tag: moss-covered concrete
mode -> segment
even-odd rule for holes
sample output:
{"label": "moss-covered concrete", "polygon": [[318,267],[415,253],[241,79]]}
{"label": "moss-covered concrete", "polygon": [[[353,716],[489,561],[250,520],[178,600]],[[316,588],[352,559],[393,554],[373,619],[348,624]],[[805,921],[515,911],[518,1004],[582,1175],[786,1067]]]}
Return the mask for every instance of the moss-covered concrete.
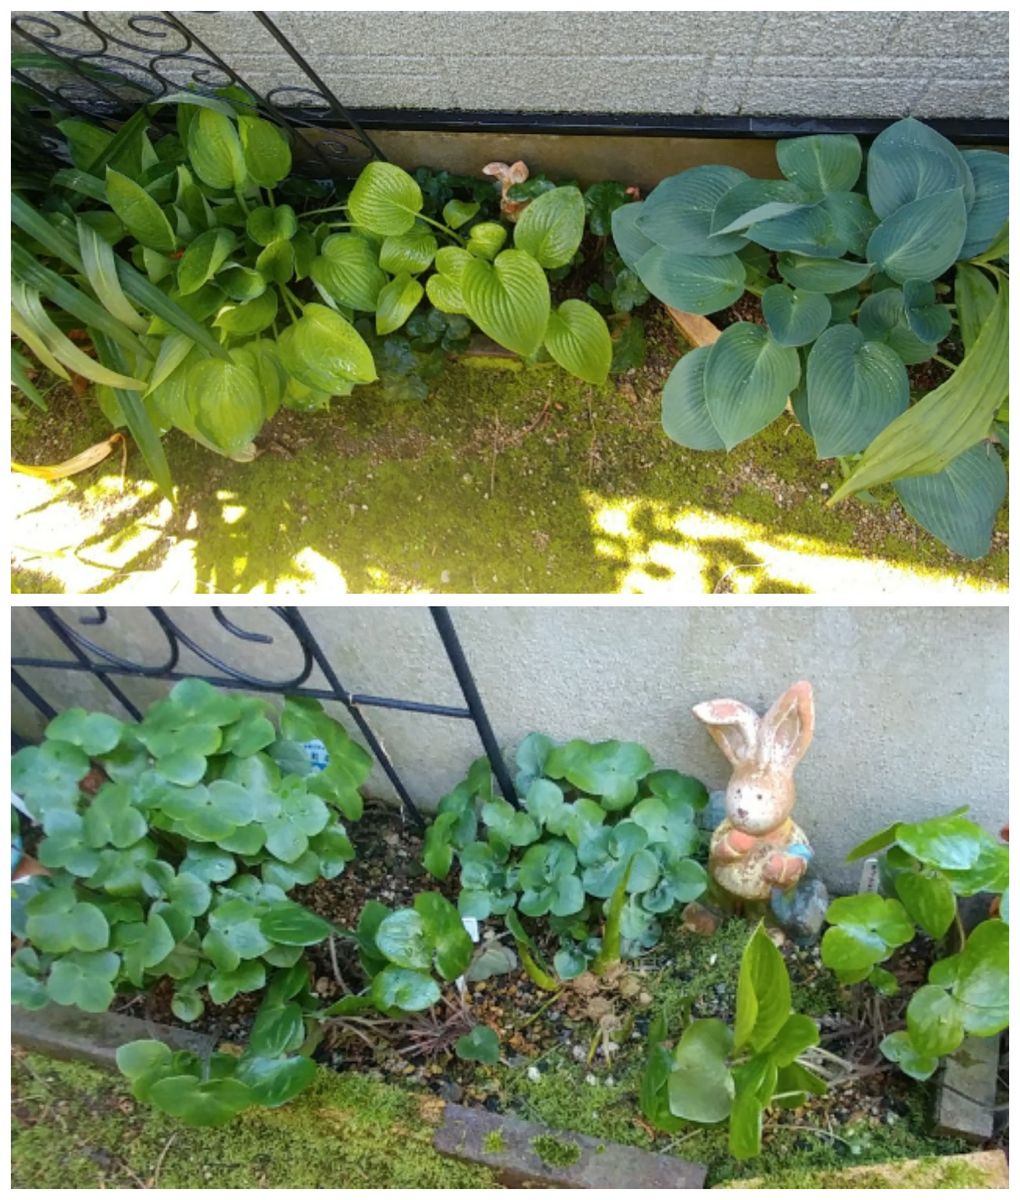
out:
{"label": "moss-covered concrete", "polygon": [[357,1075],[339,1075],[324,1071],[309,1090],[281,1109],[250,1109],[221,1129],[194,1129],[134,1101],[122,1077],[88,1066],[17,1053],[12,1062],[12,1185],[16,1188],[109,1188],[113,1187],[208,1188],[491,1188],[499,1186],[490,1170],[444,1158],[433,1149],[431,1140],[442,1109],[441,1102]]}
{"label": "moss-covered concrete", "polygon": [[[925,596],[1006,586],[1005,513],[990,557],[977,563],[962,561],[917,527],[888,496],[871,505],[854,499],[833,510],[824,503],[840,480],[834,463],[816,463],[811,442],[789,416],[729,454],[686,452],[667,440],[660,427],[659,396],[674,350],[639,371],[599,388],[583,384],[551,365],[516,371],[464,362],[451,366],[425,402],[392,402],[377,388],[360,388],[323,414],[281,413],[264,432],[256,461],[242,465],[217,457],[174,432],[166,443],[177,486],[177,508],[160,497],[134,449],[122,482],[119,454],[74,479],[53,483],[15,476],[14,585],[17,591],[129,591],[156,583],[178,593],[329,592],[703,593],[715,591],[919,594]],[[13,455],[23,463],[59,462],[109,434],[94,401],[55,390],[50,414],[14,423]]]}

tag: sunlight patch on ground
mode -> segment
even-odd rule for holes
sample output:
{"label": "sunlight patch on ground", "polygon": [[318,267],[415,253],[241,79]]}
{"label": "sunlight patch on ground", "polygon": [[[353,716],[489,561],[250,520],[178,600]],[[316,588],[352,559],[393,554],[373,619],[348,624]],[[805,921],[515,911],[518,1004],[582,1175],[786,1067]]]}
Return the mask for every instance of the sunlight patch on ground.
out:
{"label": "sunlight patch on ground", "polygon": [[623,574],[619,590],[626,594],[664,593],[693,594],[722,591],[744,594],[767,592],[798,592],[851,595],[881,594],[898,598],[946,596],[1007,588],[972,580],[962,563],[959,574],[928,570],[885,559],[861,557],[851,549],[807,537],[780,533],[751,522],[692,507],[679,508],[639,498],[609,499],[588,491],[583,495],[590,512],[597,554],[613,561]]}

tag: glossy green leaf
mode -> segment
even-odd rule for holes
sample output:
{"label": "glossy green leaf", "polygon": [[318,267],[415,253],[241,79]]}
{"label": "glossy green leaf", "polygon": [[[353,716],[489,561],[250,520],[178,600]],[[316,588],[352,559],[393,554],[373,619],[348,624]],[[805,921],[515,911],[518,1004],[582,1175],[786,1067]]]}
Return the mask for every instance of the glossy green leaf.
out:
{"label": "glossy green leaf", "polygon": [[865,341],[860,331],[850,324],[825,329],[812,348],[807,365],[807,394],[811,428],[819,458],[837,457],[863,450],[897,416],[906,410],[909,400],[909,380],[903,363],[891,348],[880,343]]}
{"label": "glossy green leaf", "polygon": [[212,323],[216,327],[235,337],[251,337],[269,328],[275,322],[279,309],[279,303],[276,290],[270,288],[263,290],[261,294],[247,302],[223,305],[216,313]]}
{"label": "glossy green leaf", "polygon": [[584,232],[585,210],[583,197],[577,187],[565,186],[544,192],[530,202],[518,219],[514,231],[514,246],[529,254],[548,270],[567,265],[578,249]]}
{"label": "glossy green leaf", "polygon": [[716,1018],[704,1018],[695,1021],[686,1028],[674,1052],[672,1069],[668,1082],[669,1109],[674,1116],[702,1123],[713,1123],[726,1119],[732,1108],[735,1092],[734,1081],[727,1064],[727,1058],[733,1046],[733,1036],[729,1028]]}
{"label": "glossy green leaf", "polygon": [[927,1080],[936,1070],[939,1064],[938,1058],[917,1048],[913,1043],[910,1033],[906,1030],[900,1030],[886,1036],[878,1046],[884,1057],[898,1064],[905,1074],[919,1081]]}
{"label": "glossy green leaf", "polygon": [[232,252],[236,243],[236,237],[230,229],[218,228],[201,234],[189,245],[178,266],[177,281],[180,294],[185,295],[195,292],[214,276]]}
{"label": "glossy green leaf", "polygon": [[206,359],[194,363],[188,370],[187,384],[192,411],[198,429],[224,453],[231,455],[239,453],[249,445],[261,427],[264,418],[262,397],[258,378],[253,370],[245,365]]}
{"label": "glossy green leaf", "polygon": [[[870,342],[882,342],[891,348],[907,366],[927,361],[937,350],[936,344],[923,341],[909,324],[903,289],[894,287],[885,288],[866,297],[860,307],[857,324],[861,334]],[[920,287],[932,285],[918,281]]]}
{"label": "glossy green leaf", "polygon": [[550,310],[549,285],[544,271],[535,259],[520,249],[500,252],[492,264],[473,258],[463,266],[460,288],[468,315],[481,330],[500,344],[525,357],[531,356],[540,348],[546,332]]}
{"label": "glossy green leaf", "polygon": [[648,752],[639,744],[612,740],[596,743],[591,743],[578,739],[550,749],[545,761],[544,773],[554,779],[565,779],[571,784],[589,795],[601,797],[607,810],[615,811],[629,807],[636,796],[639,781],[650,772],[654,764]]}
{"label": "glossy green leaf", "polygon": [[378,264],[384,270],[396,276],[404,272],[416,276],[429,268],[436,256],[438,244],[434,235],[418,226],[406,233],[385,238],[379,252]]}
{"label": "glossy green leaf", "polygon": [[932,985],[924,985],[912,996],[907,1009],[907,1028],[912,1043],[926,1056],[938,1057],[953,1052],[963,1039],[965,1032],[959,1006],[954,998],[942,988]]}
{"label": "glossy green leaf", "polygon": [[293,1099],[314,1082],[318,1068],[312,1059],[302,1056],[281,1057],[246,1054],[239,1060],[236,1072],[236,1080],[248,1087],[253,1101],[263,1107],[270,1108],[280,1107]]}
{"label": "glossy green leaf", "polygon": [[495,1031],[485,1025],[476,1025],[470,1032],[458,1038],[454,1045],[456,1055],[463,1060],[478,1062],[492,1066],[499,1061],[500,1053],[499,1039]]}
{"label": "glossy green leaf", "polygon": [[502,249],[506,242],[508,234],[505,226],[497,222],[482,222],[471,227],[467,243],[467,252],[486,261],[492,261]]}
{"label": "glossy green leaf", "polygon": [[688,351],[680,359],[668,377],[662,396],[662,424],[667,436],[682,446],[698,450],[723,450],[725,445],[709,414],[704,386],[704,375],[711,347],[705,346]]}
{"label": "glossy green leaf", "polygon": [[933,871],[914,872],[906,871],[897,875],[895,881],[896,893],[910,917],[932,937],[938,939],[946,933],[956,914],[956,898],[947,880],[940,873]]}
{"label": "glossy green leaf", "polygon": [[227,1123],[240,1111],[251,1104],[253,1099],[251,1090],[234,1078],[222,1078],[202,1082],[190,1075],[164,1077],[154,1083],[149,1091],[149,1098],[155,1106],[189,1126],[200,1127],[218,1127]]}
{"label": "glossy green leaf", "polygon": [[378,293],[376,304],[376,331],[380,336],[391,333],[403,326],[418,305],[424,294],[424,289],[421,283],[405,271],[385,285]]}
{"label": "glossy green leaf", "polygon": [[145,246],[168,253],[176,250],[177,242],[173,230],[161,208],[143,188],[131,179],[112,168],[106,168],[106,194],[110,206],[134,237]]}
{"label": "glossy green leaf", "polygon": [[831,306],[827,297],[821,294],[792,289],[782,283],[767,287],[762,297],[762,311],[773,338],[778,344],[785,346],[797,346],[806,345],[814,341],[828,325],[831,317]]}
{"label": "glossy green leaf", "polygon": [[794,212],[804,206],[807,198],[803,190],[796,185],[785,180],[765,180],[752,178],[737,183],[724,194],[716,204],[711,220],[711,233],[716,236],[745,231],[754,224]]}
{"label": "glossy green leaf", "polygon": [[1006,495],[1007,483],[1006,468],[992,444],[980,443],[965,451],[938,473],[914,476],[894,481],[894,487],[903,506],[916,521],[956,553],[967,559],[977,559],[988,555],[997,516]]}
{"label": "glossy green leaf", "polygon": [[439,985],[427,973],[391,965],[386,967],[373,978],[371,988],[372,999],[382,1011],[397,1010],[407,1012],[421,1011],[438,1002],[440,995]]}
{"label": "glossy green leaf", "polygon": [[353,220],[368,231],[385,237],[405,234],[415,227],[417,215],[423,206],[422,192],[415,180],[405,171],[391,163],[377,161],[370,163],[362,170],[348,198],[348,207]]}
{"label": "glossy green leaf", "polygon": [[975,192],[972,203],[968,207],[966,236],[959,255],[963,258],[970,258],[983,253],[991,246],[1008,218],[1009,200],[1008,155],[992,150],[973,149],[962,151],[962,156],[973,177]]}
{"label": "glossy green leaf", "polygon": [[322,246],[321,256],[312,262],[311,277],[334,301],[345,307],[372,312],[376,310],[379,293],[388,282],[387,273],[379,266],[376,250],[363,238],[350,234],[337,234],[326,239]]}
{"label": "glossy green leaf", "polygon": [[458,229],[471,220],[479,213],[481,205],[477,202],[469,202],[457,199],[452,199],[445,204],[443,210],[443,220],[450,229]]}
{"label": "glossy green leaf", "polygon": [[876,137],[868,152],[867,175],[868,197],[875,212],[883,219],[919,199],[960,189],[966,200],[973,194],[973,181],[963,156],[947,139],[925,124],[911,117],[891,124]]}
{"label": "glossy green leaf", "polygon": [[959,263],[956,267],[954,277],[954,297],[957,307],[957,318],[965,351],[969,354],[995,307],[997,295],[996,288],[987,272],[969,264]]}
{"label": "glossy green leaf", "polygon": [[274,188],[290,174],[292,158],[290,148],[286,138],[277,126],[261,117],[241,113],[237,119],[238,133],[247,174],[258,185],[265,188]]}
{"label": "glossy green leaf", "polygon": [[[618,226],[633,225],[643,237],[665,248],[684,255],[707,256],[729,255],[747,244],[747,239],[739,233],[711,236],[712,213],[719,201],[736,185],[748,180],[746,173],[730,166],[709,165],[690,168],[660,182],[640,206],[640,211],[619,216],[613,214],[614,236]],[[649,247],[637,242],[633,256],[635,262]],[[634,265],[621,250],[622,255],[629,266]]]}
{"label": "glossy green leaf", "polygon": [[743,952],[737,988],[734,1048],[739,1050],[748,1045],[755,1051],[760,1051],[770,1044],[784,1027],[790,1015],[791,1007],[789,976],[781,953],[759,923]]}
{"label": "glossy green leaf", "polygon": [[586,382],[598,385],[605,383],[612,361],[613,348],[608,328],[604,319],[592,306],[580,300],[568,299],[550,314],[545,336],[545,346],[554,360],[563,368]]}
{"label": "glossy green leaf", "polygon": [[780,346],[762,326],[741,322],[728,327],[710,349],[704,372],[704,389],[709,415],[726,448],[730,449],[766,426],[782,412],[789,396],[800,378],[800,363],[796,349]]}
{"label": "glossy green leaf", "polygon": [[679,310],[704,315],[724,309],[743,295],[745,283],[745,267],[735,254],[711,257],[691,255],[658,246],[654,246],[637,260],[634,269],[649,292],[664,303]]}
{"label": "glossy green leaf", "polygon": [[77,223],[79,247],[85,274],[98,299],[113,317],[122,322],[135,332],[144,332],[148,323],[131,304],[124,292],[117,274],[117,261],[111,245],[106,241],[88,224],[80,218]]}
{"label": "glossy green leaf", "polygon": [[617,208],[613,213],[611,218],[613,239],[617,249],[628,268],[635,271],[638,260],[657,244],[643,232],[638,225],[644,211],[644,200]]}
{"label": "glossy green leaf", "polygon": [[793,287],[808,292],[834,293],[857,287],[871,274],[875,267],[869,263],[859,263],[844,259],[819,258],[800,254],[784,253],[778,257],[778,269],[783,279]]}
{"label": "glossy green leaf", "polygon": [[370,383],[376,379],[376,370],[370,349],[351,324],[323,304],[307,304],[300,319],[283,332],[279,340],[280,359],[287,372],[310,388],[330,394],[337,392],[345,395],[350,383]]}
{"label": "glossy green leaf", "polygon": [[233,121],[221,112],[203,107],[189,123],[187,142],[190,162],[195,172],[203,182],[214,188],[235,190],[243,188],[247,175],[244,151]]}
{"label": "glossy green leaf", "polygon": [[262,932],[270,941],[284,945],[303,946],[317,944],[335,932],[333,925],[300,905],[288,903],[276,905],[260,918],[259,925]]}
{"label": "glossy green leaf", "polygon": [[959,256],[966,232],[966,210],[962,189],[957,189],[924,196],[899,208],[879,224],[868,239],[867,258],[894,281],[901,282],[909,279],[934,280],[948,269]]}

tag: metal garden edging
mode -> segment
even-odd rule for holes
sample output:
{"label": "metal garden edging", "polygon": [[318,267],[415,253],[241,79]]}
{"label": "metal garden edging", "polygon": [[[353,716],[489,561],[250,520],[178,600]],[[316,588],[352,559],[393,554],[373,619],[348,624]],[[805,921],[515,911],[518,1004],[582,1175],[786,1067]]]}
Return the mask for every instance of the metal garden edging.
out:
{"label": "metal garden edging", "polygon": [[[52,719],[57,712],[20,672],[25,669],[82,672],[96,677],[133,719],[141,719],[141,712],[115,681],[117,676],[174,681],[195,677],[221,688],[239,687],[251,691],[308,697],[343,705],[397,793],[409,819],[421,830],[425,823],[398,770],[361,710],[379,708],[472,721],[504,797],[517,808],[519,801],[448,608],[431,606],[430,614],[465,701],[463,707],[352,692],[346,688],[299,608],[291,606],[268,606],[268,610],[284,624],[300,650],[302,663],[297,673],[286,679],[263,678],[229,664],[182,629],[167,609],[161,606],[146,607],[166,643],[165,658],[153,666],[137,662],[101,646],[78,627],[107,626],[116,608],[97,607],[96,615],[80,617],[77,626],[66,621],[57,607],[41,606],[31,609],[70,653],[66,659],[12,654],[12,684],[45,718]],[[273,636],[244,630],[218,605],[209,608],[220,627],[237,640],[268,645],[277,643]],[[215,673],[203,674],[179,669],[182,646],[213,668]],[[317,668],[328,686],[312,686],[308,681]]]}

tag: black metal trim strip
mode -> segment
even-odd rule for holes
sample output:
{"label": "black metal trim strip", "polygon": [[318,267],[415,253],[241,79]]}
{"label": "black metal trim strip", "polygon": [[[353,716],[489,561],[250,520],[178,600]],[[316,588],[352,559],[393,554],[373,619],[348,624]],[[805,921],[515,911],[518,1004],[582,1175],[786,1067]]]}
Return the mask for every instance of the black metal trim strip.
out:
{"label": "black metal trim strip", "polygon": [[[769,139],[817,133],[852,133],[868,140],[899,118],[895,117],[870,118],[787,115],[756,116],[532,112],[372,108],[348,109],[349,115],[362,129],[475,133],[554,134],[578,136],[611,135],[670,137]],[[980,144],[1008,145],[1009,120],[1005,119],[921,118],[952,141]]]}

